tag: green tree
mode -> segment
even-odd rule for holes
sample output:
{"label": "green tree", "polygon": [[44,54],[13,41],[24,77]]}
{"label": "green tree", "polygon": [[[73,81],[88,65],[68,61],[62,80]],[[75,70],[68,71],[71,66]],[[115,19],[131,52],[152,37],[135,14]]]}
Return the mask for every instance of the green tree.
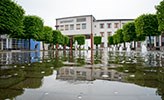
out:
{"label": "green tree", "polygon": [[114,45],[117,45],[118,43],[117,38],[117,34],[114,34],[113,37],[113,41]]}
{"label": "green tree", "polygon": [[0,31],[1,31],[0,35],[5,34],[7,34],[11,36],[12,37],[21,36],[23,32],[23,16],[25,12],[24,11],[22,8],[22,7],[15,3],[11,0],[1,0],[0,3]]}
{"label": "green tree", "polygon": [[157,13],[156,11],[158,21],[159,27],[158,26],[159,31],[164,32],[164,1],[161,1],[159,5],[157,6],[156,7]]}
{"label": "green tree", "polygon": [[123,40],[126,42],[130,42],[135,40],[136,38],[135,26],[134,22],[128,22],[130,23],[126,23],[123,27]]}
{"label": "green tree", "polygon": [[94,36],[94,44],[96,45],[96,49],[98,49],[98,45],[101,44],[102,38],[101,36]]}
{"label": "green tree", "polygon": [[116,34],[117,38],[116,38],[118,43],[123,43],[124,42],[123,35],[123,29],[118,29],[116,32],[117,36]]}
{"label": "green tree", "polygon": [[68,45],[69,41],[69,37],[68,36],[64,36],[64,43],[63,41],[64,51],[66,49],[66,45]]}
{"label": "green tree", "polygon": [[57,51],[58,50],[58,46],[59,44],[63,44],[63,39],[64,41],[62,33],[58,30],[54,30],[53,33],[53,37],[52,35],[53,39],[53,44],[57,45],[56,46]]}
{"label": "green tree", "polygon": [[150,49],[152,48],[151,41],[151,36],[155,36],[160,35],[160,32],[158,30],[158,23],[157,16],[152,14],[144,14],[140,16],[136,19],[135,20],[135,25],[137,36],[148,36],[149,37]]}
{"label": "green tree", "polygon": [[113,37],[114,36],[109,36],[108,39],[108,44],[113,45],[114,44]]}
{"label": "green tree", "polygon": [[81,49],[81,45],[84,45],[85,43],[85,36],[83,35],[77,35],[75,36],[74,37],[74,41],[78,41],[76,42],[80,45],[80,49]]}
{"label": "green tree", "polygon": [[39,40],[39,38],[40,38],[43,31],[43,22],[41,18],[37,16],[25,16],[23,23],[24,21],[24,32],[25,30],[24,34],[25,32],[25,37],[23,38],[28,39],[29,39],[29,50],[30,48],[30,39]]}
{"label": "green tree", "polygon": [[43,50],[45,50],[44,45],[44,43],[52,43],[52,38],[53,40],[52,36],[53,32],[52,28],[48,26],[44,26],[43,29],[43,31],[41,35],[39,35],[39,40],[43,42],[42,46],[43,44]]}
{"label": "green tree", "polygon": [[133,22],[128,22],[130,23],[126,23],[123,27],[123,39],[125,42],[129,42],[134,41],[134,50],[136,46],[136,42],[139,38],[140,39],[139,37],[137,40],[137,35],[135,29],[135,23]]}

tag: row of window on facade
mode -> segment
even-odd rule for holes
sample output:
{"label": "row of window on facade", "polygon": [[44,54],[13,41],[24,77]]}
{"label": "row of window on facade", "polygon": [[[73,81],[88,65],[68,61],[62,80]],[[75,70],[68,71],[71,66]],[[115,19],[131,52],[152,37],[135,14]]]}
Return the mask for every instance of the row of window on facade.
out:
{"label": "row of window on facade", "polygon": [[[75,21],[74,19],[66,19],[68,20],[64,20],[60,21],[61,25],[63,23],[71,23]],[[86,22],[86,18],[78,18],[77,17],[76,22]]]}
{"label": "row of window on facade", "polygon": [[[104,37],[105,32],[100,32],[100,36],[103,37]],[[112,34],[112,32],[107,32],[107,36],[111,36]]]}
{"label": "row of window on facade", "polygon": [[[60,31],[62,31],[67,30],[65,31],[70,30],[75,30],[75,25],[73,24],[69,24],[71,25],[60,25]],[[86,23],[81,23],[83,24],[76,24],[76,30],[86,29]]]}
{"label": "row of window on facade", "polygon": [[[106,28],[104,26],[106,25],[104,23],[100,23],[100,29]],[[107,28],[112,28],[112,23],[107,23],[106,26],[107,24]],[[114,23],[114,28],[119,28],[119,23]],[[124,24],[123,22],[122,25]],[[95,27],[96,27],[96,26],[95,25]],[[121,26],[120,27],[121,29]]]}

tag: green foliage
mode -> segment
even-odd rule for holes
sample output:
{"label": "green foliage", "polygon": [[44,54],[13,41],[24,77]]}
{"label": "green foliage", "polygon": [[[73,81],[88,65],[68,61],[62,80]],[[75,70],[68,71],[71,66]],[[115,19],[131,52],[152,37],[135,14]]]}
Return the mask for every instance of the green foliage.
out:
{"label": "green foliage", "polygon": [[114,44],[113,37],[114,36],[109,36],[108,38],[108,42],[111,46],[112,45]]}
{"label": "green foliage", "polygon": [[113,42],[114,44],[118,44],[117,38],[117,34],[114,34],[113,37]]}
{"label": "green foliage", "polygon": [[85,36],[83,35],[78,35],[74,36],[74,41],[78,41],[76,42],[80,45],[84,45],[85,43]]}
{"label": "green foliage", "polygon": [[30,39],[39,40],[39,38],[41,35],[43,31],[43,22],[41,18],[37,16],[26,16],[25,15],[24,22],[25,37],[24,38],[26,39]]}
{"label": "green foliage", "polygon": [[101,44],[102,37],[100,36],[94,36],[94,43],[97,47],[100,43]]}
{"label": "green foliage", "polygon": [[134,22],[128,22],[130,23],[126,23],[123,27],[123,40],[126,42],[136,41],[137,38],[135,30],[135,26]]}
{"label": "green foliage", "polygon": [[43,29],[43,31],[41,35],[40,36],[39,40],[42,41],[46,42],[47,43],[52,43],[53,38],[52,37],[53,32],[52,28],[48,26],[44,26]]}
{"label": "green foliage", "polygon": [[164,1],[161,1],[159,5],[157,7],[156,5],[157,12],[157,16],[159,27],[158,26],[159,31],[164,31]]}
{"label": "green foliage", "polygon": [[144,14],[140,16],[135,20],[135,25],[137,36],[155,36],[160,35],[160,34],[158,30],[158,25],[157,16],[152,14]]}
{"label": "green foliage", "polygon": [[123,30],[122,29],[118,29],[116,32],[117,36],[116,34],[117,39],[116,37],[118,43],[123,43],[124,42],[123,37]]}
{"label": "green foliage", "polygon": [[64,36],[64,40],[63,45],[68,45],[69,41],[69,37],[68,36]]}
{"label": "green foliage", "polygon": [[1,0],[0,3],[0,33],[1,31],[0,35],[5,34],[7,34],[11,36],[12,37],[21,36],[23,32],[23,16],[25,12],[24,11],[21,6],[17,5],[17,4],[10,0]]}
{"label": "green foliage", "polygon": [[64,38],[62,34],[59,30],[54,30],[53,33],[53,43],[56,44],[63,44],[64,40]]}

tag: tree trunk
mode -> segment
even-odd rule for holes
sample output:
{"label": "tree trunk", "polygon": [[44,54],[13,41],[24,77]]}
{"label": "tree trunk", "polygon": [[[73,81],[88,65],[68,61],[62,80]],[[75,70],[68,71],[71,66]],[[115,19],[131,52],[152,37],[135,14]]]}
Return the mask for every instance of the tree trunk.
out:
{"label": "tree trunk", "polygon": [[134,41],[134,50],[136,50],[136,41]]}
{"label": "tree trunk", "polygon": [[149,36],[149,47],[151,51],[152,49],[151,40],[151,36]]}
{"label": "tree trunk", "polygon": [[43,46],[43,51],[45,51],[45,48],[44,43],[43,41],[42,48]]}
{"label": "tree trunk", "polygon": [[124,51],[126,47],[126,45],[125,41],[123,45],[124,45]]}
{"label": "tree trunk", "polygon": [[66,45],[64,45],[64,52],[66,49]]}
{"label": "tree trunk", "polygon": [[56,50],[58,50],[58,42],[56,45]]}
{"label": "tree trunk", "polygon": [[98,45],[96,45],[96,50],[98,50]]}

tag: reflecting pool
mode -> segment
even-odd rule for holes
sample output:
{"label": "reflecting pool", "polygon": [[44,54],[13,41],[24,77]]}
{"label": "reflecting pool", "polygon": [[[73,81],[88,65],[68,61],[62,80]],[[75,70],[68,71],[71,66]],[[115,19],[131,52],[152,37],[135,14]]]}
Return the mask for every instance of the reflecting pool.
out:
{"label": "reflecting pool", "polygon": [[80,50],[82,51],[56,51],[34,52],[10,52],[0,53],[0,100],[164,100],[164,53],[159,51],[149,52],[145,55],[138,52],[132,52],[134,51],[126,52],[110,52],[105,49],[100,50],[96,50],[92,52],[90,50],[86,51]]}

